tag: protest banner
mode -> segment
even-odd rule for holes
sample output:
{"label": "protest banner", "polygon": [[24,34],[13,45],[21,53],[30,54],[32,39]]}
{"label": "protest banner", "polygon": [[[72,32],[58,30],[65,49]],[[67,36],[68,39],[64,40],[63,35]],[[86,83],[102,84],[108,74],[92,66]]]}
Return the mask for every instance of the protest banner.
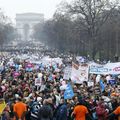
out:
{"label": "protest banner", "polygon": [[72,87],[70,83],[69,82],[64,93],[64,99],[71,99],[74,95],[74,93]]}
{"label": "protest banner", "polygon": [[96,74],[104,74],[102,75],[113,74],[111,75],[116,74],[120,74],[120,62],[116,62],[118,63],[108,63],[104,65],[97,64],[95,63],[91,63],[89,66],[89,73]]}

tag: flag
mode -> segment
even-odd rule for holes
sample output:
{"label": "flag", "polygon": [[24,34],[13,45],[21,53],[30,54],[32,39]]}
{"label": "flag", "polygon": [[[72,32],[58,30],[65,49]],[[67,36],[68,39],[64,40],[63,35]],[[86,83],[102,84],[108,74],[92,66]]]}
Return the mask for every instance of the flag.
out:
{"label": "flag", "polygon": [[71,99],[74,95],[74,93],[72,87],[70,83],[69,82],[64,93],[64,99]]}
{"label": "flag", "polygon": [[114,85],[116,84],[116,80],[112,79],[114,80],[109,80],[109,84]]}
{"label": "flag", "polygon": [[105,86],[102,80],[100,80],[100,86],[102,93],[105,89]]}
{"label": "flag", "polygon": [[2,114],[6,106],[6,104],[4,100],[3,100],[1,101],[0,102],[0,116]]}

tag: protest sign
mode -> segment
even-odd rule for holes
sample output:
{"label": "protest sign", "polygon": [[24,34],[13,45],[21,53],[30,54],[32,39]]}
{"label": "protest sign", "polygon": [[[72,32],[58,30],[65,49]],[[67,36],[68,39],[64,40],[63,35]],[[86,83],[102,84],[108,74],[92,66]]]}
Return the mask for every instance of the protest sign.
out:
{"label": "protest sign", "polygon": [[100,96],[101,92],[101,90],[99,86],[95,86],[94,88],[94,92],[96,96]]}
{"label": "protest sign", "polygon": [[74,83],[81,84],[85,81],[88,81],[88,72],[89,68],[87,64],[81,65],[78,66],[77,64],[73,63],[72,66],[71,79]]}
{"label": "protest sign", "polygon": [[72,87],[70,83],[69,82],[64,93],[64,99],[71,99],[74,95],[74,93]]}
{"label": "protest sign", "polygon": [[63,78],[65,80],[69,80],[71,77],[71,72],[72,68],[70,67],[66,67],[64,71],[64,75]]}
{"label": "protest sign", "polygon": [[79,71],[80,73],[79,78],[81,82],[88,81],[88,74],[89,68],[87,64],[84,64],[79,66]]}
{"label": "protest sign", "polygon": [[35,86],[41,86],[42,78],[36,78],[35,81]]}
{"label": "protest sign", "polygon": [[79,80],[79,69],[78,71],[79,67],[77,64],[73,63],[72,64],[72,69],[71,76],[71,80],[75,83],[77,83]]}
{"label": "protest sign", "polygon": [[90,81],[88,81],[88,87],[94,86],[94,82]]}
{"label": "protest sign", "polygon": [[116,80],[112,79],[114,80],[109,80],[109,84],[114,85],[116,84]]}

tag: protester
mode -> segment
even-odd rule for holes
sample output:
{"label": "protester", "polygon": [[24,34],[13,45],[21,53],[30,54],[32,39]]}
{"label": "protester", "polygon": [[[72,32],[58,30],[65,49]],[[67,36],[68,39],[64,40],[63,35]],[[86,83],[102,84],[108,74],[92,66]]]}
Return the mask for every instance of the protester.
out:
{"label": "protester", "polygon": [[13,107],[14,110],[15,120],[25,120],[25,116],[27,109],[27,108],[26,104],[23,103],[21,98],[19,97],[16,102],[16,104],[14,104],[14,109]]}
{"label": "protester", "polygon": [[67,104],[65,102],[64,98],[61,98],[60,105],[58,107],[56,115],[56,120],[67,120],[67,114],[68,116],[67,111]]}
{"label": "protester", "polygon": [[75,118],[75,120],[86,120],[86,116],[87,117],[91,118],[91,120],[93,119],[90,117],[87,107],[83,105],[83,101],[81,100],[75,107],[73,113],[72,113]]}
{"label": "protester", "polygon": [[110,118],[112,117],[114,120],[115,116],[119,119],[117,120],[120,120],[120,106],[119,106],[107,117]]}
{"label": "protester", "polygon": [[106,120],[107,119],[107,115],[109,111],[107,111],[107,109],[105,107],[104,102],[100,101],[102,102],[99,102],[97,107],[96,108],[96,112],[98,120]]}
{"label": "protester", "polygon": [[38,120],[52,120],[53,116],[53,112],[52,109],[47,102],[48,101],[44,101],[44,103],[42,107],[40,109],[38,113]]}

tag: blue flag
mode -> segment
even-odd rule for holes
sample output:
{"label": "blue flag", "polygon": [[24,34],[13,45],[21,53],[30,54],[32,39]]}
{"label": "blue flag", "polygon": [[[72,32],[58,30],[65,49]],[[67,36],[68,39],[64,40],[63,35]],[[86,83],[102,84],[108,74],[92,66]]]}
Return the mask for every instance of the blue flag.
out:
{"label": "blue flag", "polygon": [[100,86],[102,93],[105,89],[105,86],[102,80],[100,80]]}
{"label": "blue flag", "polygon": [[69,82],[64,93],[64,99],[71,99],[74,95],[74,93],[72,87],[70,83]]}

